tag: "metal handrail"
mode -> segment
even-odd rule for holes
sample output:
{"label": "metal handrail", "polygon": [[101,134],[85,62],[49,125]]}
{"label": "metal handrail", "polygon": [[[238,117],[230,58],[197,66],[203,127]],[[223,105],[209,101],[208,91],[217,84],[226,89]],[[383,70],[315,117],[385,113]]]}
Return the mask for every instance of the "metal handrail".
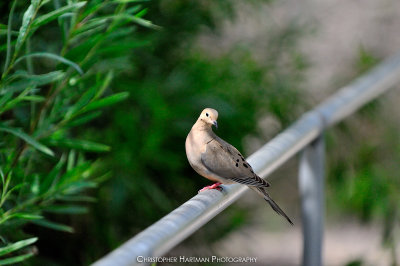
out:
{"label": "metal handrail", "polygon": [[[383,62],[369,72],[343,88],[312,110],[304,114],[298,121],[266,144],[247,159],[257,174],[264,178],[269,175],[298,152],[304,150],[303,154],[305,163],[309,161],[307,156],[314,157],[324,149],[319,148],[315,149],[305,148],[320,137],[324,129],[342,120],[364,105],[380,95],[400,81],[400,53]],[[222,191],[210,190],[200,193],[110,253],[93,264],[97,266],[120,265],[139,265],[138,256],[149,257],[162,256],[226,208],[242,195],[249,188],[243,185],[235,184],[224,186]],[[309,211],[307,206],[303,206],[303,233],[311,234],[307,228],[317,225],[322,229],[323,205],[310,204]],[[321,253],[318,260],[306,260],[308,258],[317,256],[312,252],[321,252],[321,248],[316,251],[310,251],[308,247],[322,245],[322,232],[316,237],[304,235],[304,252],[303,263],[309,265],[321,265]],[[313,166],[321,170],[309,172],[307,166],[299,168],[307,170],[300,173],[300,180],[314,180],[319,178],[323,180],[323,174],[317,174],[323,170],[323,162]],[[317,202],[323,195],[322,185],[310,184],[311,191],[321,190],[315,198],[310,197],[311,202]],[[304,219],[308,212],[315,216],[308,219]],[[307,181],[301,189],[307,193]],[[316,175],[312,178],[308,178],[307,175]],[[308,200],[303,200],[304,205]]]}

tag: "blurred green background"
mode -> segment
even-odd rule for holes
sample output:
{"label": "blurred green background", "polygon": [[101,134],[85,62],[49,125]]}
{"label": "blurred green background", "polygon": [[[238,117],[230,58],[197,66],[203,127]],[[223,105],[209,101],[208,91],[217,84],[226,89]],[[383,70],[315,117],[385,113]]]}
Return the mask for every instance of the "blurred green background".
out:
{"label": "blurred green background", "polygon": [[[101,257],[187,200],[210,181],[198,176],[188,165],[184,148],[185,137],[203,108],[212,107],[219,111],[219,127],[217,134],[248,155],[329,94],[306,89],[309,70],[313,65],[312,56],[305,52],[303,41],[309,39],[318,28],[314,23],[294,19],[284,20],[274,1],[190,1],[176,0],[156,1],[90,0],[86,2],[56,0],[52,1],[2,1],[0,63],[3,71],[0,91],[1,147],[2,191],[18,186],[4,201],[2,208],[1,236],[4,246],[31,237],[38,237],[38,242],[6,255],[4,259],[23,254],[36,254],[24,263],[30,265],[86,265]],[[378,222],[384,244],[392,251],[391,260],[396,264],[396,240],[394,231],[398,222],[399,161],[400,157],[398,126],[392,119],[382,119],[387,111],[381,100],[369,105],[356,115],[327,133],[328,203],[328,221],[344,215],[366,222]],[[196,255],[208,254],[214,250],[207,247],[234,232],[254,223],[254,212],[268,210],[264,205],[258,209],[238,204],[231,207],[185,243],[185,252],[191,255],[190,246]],[[382,56],[371,52],[363,46],[357,46],[348,71],[329,84],[335,88],[347,83],[379,62]],[[260,35],[253,36],[258,25],[248,25],[246,20],[256,10],[266,10],[266,21],[260,19]],[[277,182],[273,186],[275,196],[288,190],[296,193],[296,184]],[[298,216],[298,197],[279,198]],[[286,174],[295,179],[296,167],[290,166]],[[43,153],[44,148],[52,149],[54,156]],[[366,128],[369,134],[362,134],[359,127]],[[51,195],[45,191],[57,187]],[[362,258],[351,263],[363,264]],[[275,223],[273,228],[285,231]]]}

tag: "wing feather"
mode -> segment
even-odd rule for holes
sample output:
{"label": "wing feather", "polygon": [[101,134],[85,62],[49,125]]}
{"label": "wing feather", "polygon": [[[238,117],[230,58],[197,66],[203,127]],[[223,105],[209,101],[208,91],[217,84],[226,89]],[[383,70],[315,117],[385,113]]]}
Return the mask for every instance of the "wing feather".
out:
{"label": "wing feather", "polygon": [[217,175],[235,182],[251,186],[260,187],[268,187],[269,183],[255,174],[252,168],[237,149],[228,143],[217,137],[208,142],[206,146],[205,152],[201,154],[201,161],[207,169]]}

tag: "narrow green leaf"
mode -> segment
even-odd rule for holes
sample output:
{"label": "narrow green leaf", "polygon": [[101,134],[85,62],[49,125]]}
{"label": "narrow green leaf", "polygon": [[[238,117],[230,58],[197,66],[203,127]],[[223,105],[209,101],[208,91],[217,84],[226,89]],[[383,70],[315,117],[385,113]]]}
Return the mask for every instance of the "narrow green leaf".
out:
{"label": "narrow green leaf", "polygon": [[45,100],[45,97],[41,96],[33,95],[29,95],[31,96],[25,96],[21,97],[21,100],[24,101],[39,102],[41,102]]}
{"label": "narrow green leaf", "polygon": [[28,29],[32,19],[33,19],[36,10],[34,4],[32,3],[25,12],[23,16],[22,24],[20,28],[16,44],[16,46],[15,50],[18,51],[22,45],[28,32]]}
{"label": "narrow green leaf", "polygon": [[22,131],[18,129],[9,127],[4,125],[0,125],[0,131],[4,131],[5,132],[10,133],[22,139],[26,142],[31,145],[38,150],[48,155],[53,156],[54,156],[54,153],[48,148],[44,145],[40,143]]}
{"label": "narrow green leaf", "polygon": [[77,196],[56,196],[56,199],[61,201],[72,202],[95,202],[98,200],[94,197],[86,196],[75,195]]}
{"label": "narrow green leaf", "polygon": [[83,115],[74,119],[67,123],[68,128],[69,127],[72,127],[84,124],[96,118],[101,115],[102,111],[96,111],[85,115]]}
{"label": "narrow green leaf", "polygon": [[103,39],[104,39],[104,34],[102,33],[99,33],[92,35],[88,38],[79,42],[78,44],[73,47],[71,47],[65,55],[66,57],[70,58],[74,58],[75,61],[79,62],[84,59],[88,52],[98,43]]}
{"label": "narrow green leaf", "polygon": [[120,92],[122,93],[117,93],[107,97],[100,99],[96,101],[92,102],[83,108],[81,112],[87,112],[96,109],[111,105],[124,100],[129,96],[129,93],[127,92]]}
{"label": "narrow green leaf", "polygon": [[18,218],[18,219],[29,220],[35,220],[44,218],[42,216],[28,213],[14,213],[9,215],[1,217],[0,224],[1,224],[11,219]]}
{"label": "narrow green leaf", "polygon": [[66,225],[53,222],[46,220],[34,220],[33,223],[38,225],[41,226],[49,228],[57,231],[61,231],[71,233],[75,232],[73,231],[75,230],[71,227]]}
{"label": "narrow green leaf", "polygon": [[[125,17],[129,20],[138,24],[145,27],[157,30],[161,30],[163,28],[159,26],[152,23],[151,21],[147,20],[144,19],[136,15],[136,16],[129,15],[125,15]],[[144,12],[143,10],[142,12]],[[139,12],[138,14],[140,14]]]}
{"label": "narrow green leaf", "polygon": [[139,17],[140,18],[146,15],[148,11],[148,10],[149,9],[145,8],[143,9],[135,15],[135,17]]}
{"label": "narrow green leaf", "polygon": [[34,214],[26,213],[14,213],[16,214],[12,214],[13,218],[18,218],[28,220],[34,220],[43,219],[43,216]]}
{"label": "narrow green leaf", "polygon": [[12,98],[13,94],[13,92],[12,91],[8,91],[5,95],[0,98],[0,109]]}
{"label": "narrow green leaf", "polygon": [[69,12],[67,13],[66,13],[58,17],[60,18],[57,19],[68,18],[69,18],[75,15],[74,14],[73,12]]}
{"label": "narrow green leaf", "polygon": [[40,82],[42,84],[46,84],[50,82],[55,81],[55,78],[60,78],[59,76],[63,75],[64,73],[63,71],[59,70],[46,73],[45,74],[33,75],[25,71],[21,70],[17,71],[16,71],[14,75],[10,79],[10,80],[23,79],[28,79],[32,80],[36,82]]}
{"label": "narrow green leaf", "polygon": [[19,102],[23,101],[23,97],[24,97],[33,89],[30,87],[28,87],[16,97],[13,99],[7,102],[5,106],[1,108],[0,109],[0,113],[1,113],[12,108],[18,104]]}
{"label": "narrow green leaf", "polygon": [[90,37],[89,40],[98,34],[102,34],[100,32],[104,30],[107,26],[109,24],[102,24],[95,27],[88,29],[77,34],[74,34],[74,37],[71,38],[69,42],[73,44],[78,44],[83,41],[84,38],[89,37]]}
{"label": "narrow green leaf", "polygon": [[46,143],[50,146],[62,147],[74,149],[81,150],[96,152],[103,152],[110,151],[110,147],[106,145],[98,143],[85,140],[73,139],[66,139],[62,138],[64,139],[49,139],[45,140],[45,144]]}
{"label": "narrow green leaf", "polygon": [[0,261],[0,265],[6,265],[15,264],[24,261],[29,258],[33,256],[35,254],[32,252],[29,253],[5,259],[1,259]]}
{"label": "narrow green leaf", "polygon": [[79,99],[68,111],[65,116],[66,119],[68,119],[76,113],[86,105],[90,102],[95,95],[97,89],[94,85],[93,87],[89,88]]}
{"label": "narrow green leaf", "polygon": [[12,215],[6,216],[3,215],[0,220],[0,225],[4,223],[8,220],[13,218],[13,216]]}
{"label": "narrow green leaf", "polygon": [[72,148],[68,155],[67,164],[67,171],[69,171],[74,168],[76,160],[76,154],[77,154],[75,150],[73,149]]}
{"label": "narrow green leaf", "polygon": [[7,47],[6,58],[4,67],[3,71],[4,73],[7,69],[9,65],[11,53],[11,36],[12,32],[11,29],[12,23],[12,19],[14,15],[14,11],[16,4],[16,2],[18,1],[14,0],[9,15],[7,29]]}
{"label": "narrow green leaf", "polygon": [[52,0],[42,0],[40,4],[40,8],[41,7],[46,4],[50,2]]}
{"label": "narrow green leaf", "polygon": [[15,78],[21,78],[20,80],[13,82],[9,84],[5,85],[4,90],[15,92],[18,91],[31,87],[39,86],[43,85],[57,81],[61,79],[66,75],[63,71],[54,71],[45,74],[37,75],[31,75],[24,73],[16,75],[15,73],[13,76]]}
{"label": "narrow green leaf", "polygon": [[138,11],[142,9],[142,5],[137,5],[133,6],[127,9],[125,13],[130,14],[134,14],[138,12]]}
{"label": "narrow green leaf", "polygon": [[91,188],[95,188],[98,186],[97,183],[89,181],[78,181],[76,182],[71,183],[67,185],[66,185],[63,191],[66,194],[75,194],[84,190]]}
{"label": "narrow green leaf", "polygon": [[109,17],[97,17],[99,18],[94,18],[90,20],[72,32],[72,37],[74,37],[80,34],[96,28],[105,28],[106,24],[107,26],[106,22],[108,21]]}
{"label": "narrow green leaf", "polygon": [[105,78],[104,78],[100,88],[97,92],[94,98],[95,99],[97,99],[102,96],[105,90],[107,89],[111,82],[114,76],[114,71],[112,70],[108,72],[107,73],[107,74]]}
{"label": "narrow green leaf", "polygon": [[83,206],[73,205],[54,205],[45,208],[44,211],[53,213],[66,214],[83,214],[88,212],[88,208]]}
{"label": "narrow green leaf", "polygon": [[40,187],[40,192],[43,193],[47,192],[47,191],[51,190],[51,188],[57,184],[58,178],[61,172],[62,167],[65,165],[66,158],[65,154],[63,154],[58,162],[53,168],[46,176],[42,181]]}
{"label": "narrow green leaf", "polygon": [[[8,34],[8,30],[0,29],[0,35],[7,35]],[[18,31],[10,31],[10,34],[13,35],[18,35]],[[11,42],[10,43],[11,45]]]}
{"label": "narrow green leaf", "polygon": [[11,219],[17,218],[25,220],[35,220],[42,219],[43,217],[39,215],[37,215],[26,213],[13,213],[13,214],[6,216],[5,216],[0,220],[0,224],[1,224]]}
{"label": "narrow green leaf", "polygon": [[101,183],[111,178],[112,177],[112,173],[110,172],[109,172],[105,173],[105,174],[95,178],[96,179],[91,179],[94,181],[98,183]]}
{"label": "narrow green leaf", "polygon": [[54,54],[46,52],[35,52],[37,53],[33,53],[25,55],[19,58],[15,61],[15,64],[27,58],[36,57],[43,57],[52,59],[60,62],[70,66],[74,68],[79,74],[83,75],[83,71],[78,64],[75,63],[61,56]]}
{"label": "narrow green leaf", "polygon": [[1,167],[0,168],[0,174],[2,182],[3,188],[4,190],[5,182],[5,176],[3,171]]}
{"label": "narrow green leaf", "polygon": [[82,7],[86,4],[86,1],[81,1],[83,2],[79,2],[68,5],[55,10],[39,17],[33,21],[32,26],[34,27],[38,27],[43,25],[57,18],[65,13],[72,11],[73,11]]}
{"label": "narrow green leaf", "polygon": [[40,1],[41,0],[31,0],[32,5],[36,8],[39,7]]}
{"label": "narrow green leaf", "polygon": [[91,173],[91,169],[93,165],[94,164],[88,161],[83,163],[82,163],[74,167],[68,171],[62,176],[61,175],[60,180],[57,184],[57,188],[67,184],[73,183],[73,182],[87,178]]}
{"label": "narrow green leaf", "polygon": [[6,177],[5,177],[3,172],[1,168],[0,171],[2,182],[2,190],[1,194],[0,207],[2,206],[5,201],[7,197],[6,191],[7,192],[10,181],[12,177],[12,171],[10,171]]}
{"label": "narrow green leaf", "polygon": [[11,194],[14,191],[16,191],[25,185],[24,183],[21,183],[17,185],[12,188],[8,191],[7,192],[4,196],[5,197],[2,197],[0,202],[0,206],[2,206],[2,205],[7,199]]}
{"label": "narrow green leaf", "polygon": [[0,256],[1,256],[5,255],[25,247],[34,243],[39,239],[36,237],[33,238],[31,238],[19,241],[15,243],[7,245],[7,246],[0,248]]}

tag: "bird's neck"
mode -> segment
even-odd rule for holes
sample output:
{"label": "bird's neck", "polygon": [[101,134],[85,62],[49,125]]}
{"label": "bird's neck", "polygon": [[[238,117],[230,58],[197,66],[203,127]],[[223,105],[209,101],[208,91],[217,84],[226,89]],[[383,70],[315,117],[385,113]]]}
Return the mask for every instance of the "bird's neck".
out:
{"label": "bird's neck", "polygon": [[199,118],[193,126],[193,129],[204,132],[205,133],[211,136],[215,136],[215,134],[212,130],[212,126],[210,124],[206,123]]}

